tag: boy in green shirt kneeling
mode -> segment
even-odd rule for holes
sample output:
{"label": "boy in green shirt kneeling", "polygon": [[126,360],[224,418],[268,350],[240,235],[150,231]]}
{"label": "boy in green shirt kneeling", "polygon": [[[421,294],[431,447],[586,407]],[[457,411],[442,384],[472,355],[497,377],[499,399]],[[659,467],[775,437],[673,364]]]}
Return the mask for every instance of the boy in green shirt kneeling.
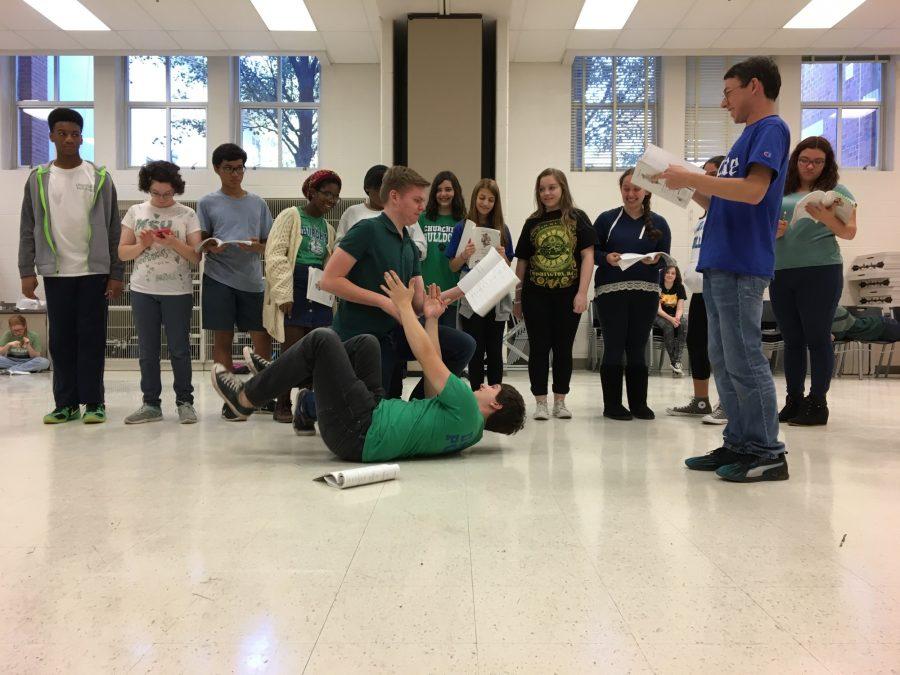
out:
{"label": "boy in green shirt kneeling", "polygon": [[214,388],[236,415],[245,419],[253,412],[256,402],[269,400],[278,392],[292,386],[312,386],[316,393],[317,422],[324,442],[333,453],[347,461],[378,462],[401,458],[458,452],[477,443],[485,430],[506,434],[514,434],[524,426],[525,405],[521,394],[509,384],[485,385],[474,392],[445,366],[441,357],[437,322],[446,307],[436,286],[430,287],[424,302],[425,326],[421,324],[412,307],[414,284],[405,286],[393,270],[385,275],[383,291],[397,308],[406,338],[424,373],[425,398],[418,400],[384,399],[379,341],[373,335],[359,335],[344,342],[329,328],[316,328],[246,383],[241,383],[222,364],[216,364],[211,373]]}

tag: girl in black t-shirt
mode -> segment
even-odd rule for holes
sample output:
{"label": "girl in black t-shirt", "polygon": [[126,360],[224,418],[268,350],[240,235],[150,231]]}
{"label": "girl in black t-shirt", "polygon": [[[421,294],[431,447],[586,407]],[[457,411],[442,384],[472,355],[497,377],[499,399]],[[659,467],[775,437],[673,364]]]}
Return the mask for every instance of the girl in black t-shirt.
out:
{"label": "girl in black t-shirt", "polygon": [[571,419],[571,413],[565,406],[572,370],[572,349],[580,316],[587,309],[589,287],[593,268],[594,247],[596,236],[586,215],[575,207],[565,175],[557,169],[548,168],[540,173],[535,184],[536,210],[525,223],[515,250],[517,260],[516,273],[521,282],[516,291],[514,313],[517,318],[524,318],[529,340],[529,375],[532,392],[536,400],[535,420],[547,420],[550,414],[547,403],[547,385],[551,350],[553,355],[554,418]]}
{"label": "girl in black t-shirt", "polygon": [[662,333],[666,349],[670,359],[674,375],[680,378],[683,374],[681,359],[687,334],[688,320],[684,313],[684,306],[687,295],[681,279],[680,270],[675,266],[668,266],[665,272],[663,280],[660,285],[659,304],[654,324]]}

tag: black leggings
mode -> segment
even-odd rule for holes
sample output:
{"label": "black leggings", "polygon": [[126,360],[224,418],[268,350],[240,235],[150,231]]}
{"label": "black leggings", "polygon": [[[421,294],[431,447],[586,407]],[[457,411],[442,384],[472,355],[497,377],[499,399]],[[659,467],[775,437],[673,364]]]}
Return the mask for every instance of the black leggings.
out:
{"label": "black leggings", "polygon": [[534,396],[547,396],[547,382],[550,366],[550,354],[552,350],[553,383],[552,389],[555,394],[563,395],[568,394],[572,371],[572,352],[574,341],[581,315],[574,312],[573,307],[576,288],[572,293],[547,293],[527,288],[522,293],[523,311],[529,342],[529,355],[528,366],[531,391]]}
{"label": "black leggings", "polygon": [[506,322],[496,320],[495,311],[491,310],[484,318],[473,312],[468,318],[460,314],[459,319],[463,330],[475,340],[475,351],[468,365],[469,381],[473,390],[477,390],[483,384],[485,377],[485,360],[487,368],[487,381],[489,385],[501,384],[503,372],[502,341]]}
{"label": "black leggings", "polygon": [[688,349],[692,378],[696,380],[708,380],[712,374],[708,354],[708,327],[705,302],[702,293],[692,293],[689,306],[689,319],[686,345]]}
{"label": "black leggings", "polygon": [[831,326],[843,288],[843,270],[841,264],[777,270],[769,288],[772,307],[785,343],[785,374],[788,395],[798,398],[804,396],[807,365],[806,353],[808,349],[811,374],[810,394],[824,397],[829,388],[834,364],[833,344],[831,338]]}
{"label": "black leggings", "polygon": [[623,366],[623,356],[627,358],[628,365],[632,367],[646,367],[645,350],[659,302],[658,293],[640,290],[626,290],[599,294],[595,300],[596,313],[600,320],[604,346],[603,365]]}

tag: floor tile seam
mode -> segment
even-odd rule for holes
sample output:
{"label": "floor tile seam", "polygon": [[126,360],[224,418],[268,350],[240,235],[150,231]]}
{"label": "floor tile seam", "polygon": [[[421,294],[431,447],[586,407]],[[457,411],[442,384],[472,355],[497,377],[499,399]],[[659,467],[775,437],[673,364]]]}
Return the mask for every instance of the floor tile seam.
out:
{"label": "floor tile seam", "polygon": [[346,580],[353,563],[359,551],[362,541],[375,513],[376,509],[382,498],[384,493],[386,483],[381,483],[377,499],[373,503],[370,513],[360,534],[353,555],[351,556],[334,596],[324,617],[314,642],[301,672],[305,674],[307,670],[318,645],[325,627],[328,621]]}
{"label": "floor tile seam", "polygon": [[476,672],[479,672],[478,646],[479,642],[478,633],[476,600],[474,566],[474,557],[472,545],[471,526],[471,516],[469,506],[469,474],[470,468],[467,464],[464,471],[465,482],[466,518],[466,523],[468,547],[470,566],[470,583],[472,602],[472,613],[476,655],[475,660]]}

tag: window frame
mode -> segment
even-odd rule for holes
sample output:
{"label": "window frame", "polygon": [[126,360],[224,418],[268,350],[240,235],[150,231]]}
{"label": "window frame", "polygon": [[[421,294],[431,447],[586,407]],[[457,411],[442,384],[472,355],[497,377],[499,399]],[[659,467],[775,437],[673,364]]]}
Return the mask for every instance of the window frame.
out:
{"label": "window frame", "polygon": [[[76,109],[95,109],[95,101],[65,101],[59,100],[60,84],[60,58],[70,56],[81,56],[77,54],[26,54],[24,55],[15,55],[13,62],[13,83],[15,107],[14,132],[16,157],[13,166],[20,168],[33,168],[35,165],[26,165],[21,163],[22,156],[20,119],[22,110],[35,108],[52,110],[61,107]],[[23,58],[32,58],[37,57],[53,58],[54,73],[54,100],[29,99],[18,100],[18,59]],[[95,69],[94,55],[87,55],[92,58],[91,65]],[[96,78],[94,78],[95,85],[96,89]]]}
{"label": "window frame", "polygon": [[[800,114],[801,123],[800,131],[802,135],[802,115],[805,110],[837,109],[835,148],[835,158],[842,171],[884,170],[884,140],[886,128],[886,108],[885,93],[888,82],[887,77],[891,57],[879,56],[803,56],[801,62],[801,87],[799,92]],[[843,109],[876,109],[878,117],[875,164],[861,167],[845,166],[842,160]],[[849,63],[881,63],[881,81],[880,90],[881,98],[877,101],[843,101],[844,91],[843,66]],[[803,64],[835,64],[838,68],[837,86],[838,90],[838,101],[804,101],[802,95],[802,70]]]}
{"label": "window frame", "polygon": [[[722,145],[719,154],[726,154],[743,132],[745,124],[736,124],[726,109],[721,107],[721,98],[713,105],[702,105],[700,99],[702,85],[703,59],[724,59],[724,67],[718,77],[718,82],[722,84],[722,79],[730,67],[750,57],[738,55],[722,55],[696,54],[685,57],[685,94],[684,125],[684,158],[695,157],[691,162],[701,167],[710,157],[699,157],[698,152],[702,139],[697,133],[701,110],[714,110],[721,117]],[[693,64],[693,76],[694,84],[693,101],[689,95],[688,86],[691,80],[690,73]],[[693,110],[693,129],[690,128],[689,110]]]}
{"label": "window frame", "polygon": [[[179,55],[145,54],[131,54],[123,57],[125,117],[125,139],[124,148],[125,156],[123,164],[125,168],[134,169],[143,166],[131,163],[132,151],[131,109],[165,109],[166,125],[166,139],[165,160],[172,162],[171,150],[172,138],[171,128],[172,120],[172,109],[203,109],[206,114],[207,131],[205,141],[204,159],[202,164],[194,164],[189,167],[181,166],[182,169],[206,169],[209,165],[209,57],[202,54],[189,54],[184,56],[201,57],[207,59],[207,94],[205,102],[193,101],[172,101],[171,64],[171,59]],[[166,101],[131,101],[129,95],[129,58],[133,56],[152,56],[165,59]]]}
{"label": "window frame", "polygon": [[[644,112],[644,136],[646,143],[658,144],[660,111],[660,92],[662,61],[660,56],[588,54],[574,57],[571,68],[575,69],[578,59],[605,57],[612,59],[612,92],[610,104],[585,103],[585,93],[587,78],[582,75],[580,100],[576,102],[574,87],[570,94],[570,171],[575,172],[617,172],[629,167],[618,166],[616,162],[618,127],[617,114],[619,110],[638,110]],[[588,110],[610,110],[612,117],[612,139],[610,149],[610,166],[585,166],[585,128],[586,114]],[[619,103],[617,93],[618,58],[642,58],[644,63],[644,94],[642,103]],[[656,64],[653,80],[656,94],[652,103],[648,102],[650,87],[649,67],[652,59]],[[580,115],[581,133],[576,145],[577,135],[575,125],[576,114]],[[648,112],[652,109],[653,127],[648,129]],[[580,166],[576,166],[576,159],[580,154]],[[570,81],[574,78],[570,70]]]}
{"label": "window frame", "polygon": [[[314,167],[295,167],[283,165],[283,146],[282,135],[284,110],[314,110],[320,120],[321,108],[322,60],[318,55],[307,53],[299,54],[243,54],[233,58],[233,77],[232,86],[235,93],[236,111],[234,123],[236,143],[242,147],[243,135],[242,118],[244,109],[275,109],[277,117],[278,140],[277,149],[278,166],[267,166],[259,165],[246,167],[253,170],[292,170],[311,171]],[[283,93],[282,58],[291,57],[299,57],[314,58],[318,61],[319,69],[320,100],[316,102],[283,102]],[[253,56],[276,57],[278,61],[275,85],[276,101],[265,101],[245,102],[241,100],[240,77],[240,59]],[[316,151],[317,160],[321,151],[321,146],[317,144]]]}

